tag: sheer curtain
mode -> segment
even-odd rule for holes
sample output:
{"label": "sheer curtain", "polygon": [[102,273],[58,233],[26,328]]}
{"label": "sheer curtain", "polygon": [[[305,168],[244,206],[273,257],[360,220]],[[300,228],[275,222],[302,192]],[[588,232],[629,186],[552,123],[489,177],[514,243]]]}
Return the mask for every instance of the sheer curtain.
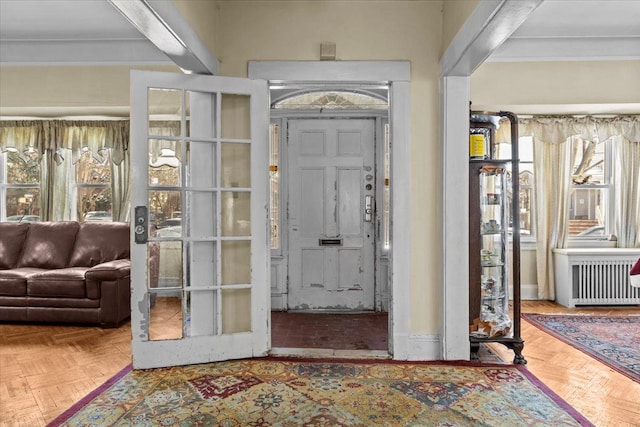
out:
{"label": "sheer curtain", "polygon": [[103,161],[105,149],[111,149],[112,163],[112,213],[114,220],[123,220],[127,218],[129,198],[129,124],[129,120],[99,121],[34,120],[30,121],[0,121],[0,153],[12,147],[25,155],[30,150],[36,151],[41,159],[42,171],[41,186],[42,220],[67,220],[73,218],[72,202],[75,198],[75,166],[84,150],[88,149],[97,160]]}
{"label": "sheer curtain", "polygon": [[553,249],[566,247],[568,242],[568,198],[571,174],[571,164],[570,141],[575,136],[591,142],[597,136],[601,142],[613,137],[613,182],[615,190],[616,215],[613,232],[618,238],[618,247],[640,247],[640,141],[640,116],[623,116],[611,118],[586,117],[545,117],[523,118],[519,119],[519,132],[521,136],[534,136],[534,196],[536,211],[536,221],[538,296],[542,299],[555,299],[555,282],[554,278]]}
{"label": "sheer curtain", "polygon": [[603,140],[613,137],[613,179],[615,195],[618,207],[614,220],[614,228],[613,232],[617,237],[618,247],[625,248],[640,247],[640,116],[628,116],[602,121],[597,124],[598,135]]}

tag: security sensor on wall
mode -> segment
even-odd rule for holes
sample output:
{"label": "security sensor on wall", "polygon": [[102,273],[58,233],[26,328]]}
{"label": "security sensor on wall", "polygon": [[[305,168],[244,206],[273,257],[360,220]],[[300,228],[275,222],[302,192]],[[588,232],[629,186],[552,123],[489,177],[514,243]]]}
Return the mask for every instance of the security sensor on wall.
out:
{"label": "security sensor on wall", "polygon": [[320,60],[332,60],[332,61],[336,60],[336,44],[332,42],[322,42],[321,44],[320,55]]}

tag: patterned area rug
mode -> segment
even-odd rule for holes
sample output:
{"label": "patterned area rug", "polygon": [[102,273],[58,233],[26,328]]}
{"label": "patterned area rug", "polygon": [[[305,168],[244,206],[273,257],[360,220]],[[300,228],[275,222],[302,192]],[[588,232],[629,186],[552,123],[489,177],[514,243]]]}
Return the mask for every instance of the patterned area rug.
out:
{"label": "patterned area rug", "polygon": [[526,320],[546,332],[593,357],[615,370],[627,376],[635,381],[640,383],[640,316],[604,316],[533,314],[522,314]]}
{"label": "patterned area rug", "polygon": [[132,372],[129,367],[52,422],[49,426],[128,426],[132,425],[159,426],[360,426],[565,426],[593,425],[521,367],[510,365],[482,365],[465,362],[408,363],[385,361],[360,361],[269,358],[225,362]]}

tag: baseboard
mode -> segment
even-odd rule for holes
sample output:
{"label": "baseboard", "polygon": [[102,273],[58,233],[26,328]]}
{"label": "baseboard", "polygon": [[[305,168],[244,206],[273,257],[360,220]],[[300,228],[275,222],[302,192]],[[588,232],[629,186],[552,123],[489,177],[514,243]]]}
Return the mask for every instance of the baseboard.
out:
{"label": "baseboard", "polygon": [[539,299],[538,294],[538,285],[536,284],[525,284],[521,285],[521,300],[535,300]]}
{"label": "baseboard", "polygon": [[423,361],[432,360],[441,360],[441,338],[439,335],[419,334],[408,334],[407,337],[406,356],[406,360],[412,360],[416,361],[425,360]]}

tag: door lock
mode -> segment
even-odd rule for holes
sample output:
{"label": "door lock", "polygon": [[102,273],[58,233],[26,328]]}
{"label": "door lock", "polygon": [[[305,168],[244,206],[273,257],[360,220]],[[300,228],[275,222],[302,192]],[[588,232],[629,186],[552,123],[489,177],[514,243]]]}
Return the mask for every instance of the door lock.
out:
{"label": "door lock", "polygon": [[365,201],[364,220],[367,222],[371,222],[373,217],[373,196],[369,195],[365,195]]}
{"label": "door lock", "polygon": [[139,244],[143,244],[147,243],[148,239],[148,212],[146,206],[135,206],[134,225],[134,229],[135,243]]}

